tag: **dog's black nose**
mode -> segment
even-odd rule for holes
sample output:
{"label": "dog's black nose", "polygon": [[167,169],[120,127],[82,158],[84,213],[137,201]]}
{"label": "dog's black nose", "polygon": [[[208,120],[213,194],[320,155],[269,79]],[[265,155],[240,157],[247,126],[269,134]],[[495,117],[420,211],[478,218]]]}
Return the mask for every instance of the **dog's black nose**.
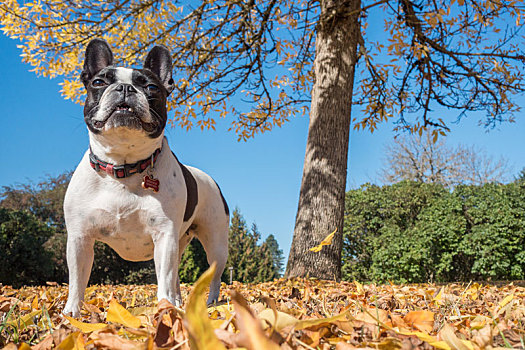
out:
{"label": "dog's black nose", "polygon": [[137,93],[137,90],[130,84],[126,84],[122,83],[124,84],[120,84],[114,89],[118,91],[123,91],[127,93]]}

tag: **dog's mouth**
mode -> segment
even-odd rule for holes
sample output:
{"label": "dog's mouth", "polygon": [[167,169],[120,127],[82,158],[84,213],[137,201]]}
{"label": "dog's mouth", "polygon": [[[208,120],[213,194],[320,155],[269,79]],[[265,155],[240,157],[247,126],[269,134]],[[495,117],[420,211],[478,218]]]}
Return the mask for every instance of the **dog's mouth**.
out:
{"label": "dog's mouth", "polygon": [[98,129],[102,129],[107,123],[111,127],[125,127],[133,129],[142,129],[147,132],[151,132],[155,130],[156,124],[152,123],[145,122],[139,115],[138,111],[134,108],[126,103],[120,103],[111,111],[106,119],[102,121],[97,120],[93,121],[93,126]]}
{"label": "dog's mouth", "polygon": [[112,114],[117,112],[118,113],[130,113],[134,114],[135,111],[134,110],[132,107],[124,103],[124,104],[117,105],[113,113]]}

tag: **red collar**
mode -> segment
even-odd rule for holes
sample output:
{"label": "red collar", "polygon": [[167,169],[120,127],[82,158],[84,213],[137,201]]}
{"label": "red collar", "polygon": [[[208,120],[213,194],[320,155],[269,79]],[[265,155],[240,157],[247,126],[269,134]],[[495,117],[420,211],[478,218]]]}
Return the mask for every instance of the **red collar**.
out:
{"label": "red collar", "polygon": [[128,177],[136,173],[142,173],[149,165],[154,166],[155,163],[161,151],[161,148],[156,149],[154,153],[149,157],[132,164],[115,165],[110,163],[104,162],[94,155],[90,147],[90,155],[89,153],[90,164],[93,169],[98,172],[101,170],[105,171],[108,174],[117,178],[123,178]]}

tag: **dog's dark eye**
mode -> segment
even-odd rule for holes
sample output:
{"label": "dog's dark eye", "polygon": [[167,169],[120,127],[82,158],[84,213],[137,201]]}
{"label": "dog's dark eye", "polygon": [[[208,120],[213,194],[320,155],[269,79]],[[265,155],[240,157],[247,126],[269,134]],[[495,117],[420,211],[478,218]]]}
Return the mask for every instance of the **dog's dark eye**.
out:
{"label": "dog's dark eye", "polygon": [[107,84],[106,83],[104,80],[100,79],[96,79],[92,82],[92,86],[97,87],[101,87]]}
{"label": "dog's dark eye", "polygon": [[159,87],[153,84],[150,84],[146,86],[146,88],[149,92],[154,93],[159,91]]}

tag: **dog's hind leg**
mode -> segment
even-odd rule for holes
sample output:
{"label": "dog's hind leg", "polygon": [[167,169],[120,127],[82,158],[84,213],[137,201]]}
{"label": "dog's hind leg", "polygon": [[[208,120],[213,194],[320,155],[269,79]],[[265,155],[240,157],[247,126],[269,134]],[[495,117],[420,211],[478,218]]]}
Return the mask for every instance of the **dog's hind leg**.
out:
{"label": "dog's hind leg", "polygon": [[[191,233],[188,228],[188,230],[179,240],[179,252],[178,256],[179,266],[180,269],[181,262],[182,257],[184,253],[184,251],[189,244],[193,238],[193,233]],[[177,277],[176,286],[178,295],[182,296],[180,288],[180,270],[177,273]]]}

